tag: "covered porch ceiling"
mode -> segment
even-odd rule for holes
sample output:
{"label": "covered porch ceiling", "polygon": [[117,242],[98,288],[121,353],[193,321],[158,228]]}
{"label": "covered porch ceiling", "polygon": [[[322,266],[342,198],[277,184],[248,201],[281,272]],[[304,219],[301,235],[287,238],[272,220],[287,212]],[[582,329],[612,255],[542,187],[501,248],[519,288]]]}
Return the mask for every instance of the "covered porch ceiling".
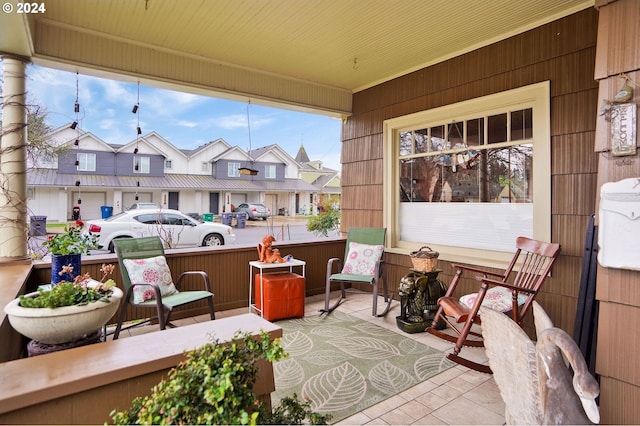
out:
{"label": "covered porch ceiling", "polygon": [[18,3],[13,0],[14,11],[0,13],[0,52],[28,57],[34,64],[86,74],[205,95],[344,117],[350,115],[352,94],[407,73],[495,42],[592,6],[593,0],[315,0],[51,0],[41,3],[47,10],[36,13],[17,13]]}

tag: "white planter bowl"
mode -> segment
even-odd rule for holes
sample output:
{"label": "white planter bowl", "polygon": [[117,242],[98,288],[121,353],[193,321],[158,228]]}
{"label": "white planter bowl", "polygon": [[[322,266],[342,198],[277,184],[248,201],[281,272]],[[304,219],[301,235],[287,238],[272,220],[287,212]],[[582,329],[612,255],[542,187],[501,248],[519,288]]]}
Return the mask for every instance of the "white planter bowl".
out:
{"label": "white planter bowl", "polygon": [[[19,299],[15,299],[4,307],[4,311],[14,329],[24,336],[45,344],[57,344],[75,341],[92,334],[103,327],[116,312],[124,293],[119,288],[114,287],[108,303],[100,301],[93,302],[86,305],[54,308],[27,308],[19,306]],[[26,297],[39,294],[35,292],[26,295]]]}

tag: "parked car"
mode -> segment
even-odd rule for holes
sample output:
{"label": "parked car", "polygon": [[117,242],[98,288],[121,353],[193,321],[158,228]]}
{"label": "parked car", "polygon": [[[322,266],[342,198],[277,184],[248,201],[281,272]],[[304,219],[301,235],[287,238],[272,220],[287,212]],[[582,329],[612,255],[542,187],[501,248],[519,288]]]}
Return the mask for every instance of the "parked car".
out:
{"label": "parked car", "polygon": [[154,208],[156,209],[133,209],[115,215],[105,219],[86,221],[86,232],[98,236],[98,245],[103,249],[107,249],[113,253],[114,249],[113,241],[118,238],[132,238],[150,236],[158,236],[165,241],[166,246],[172,248],[206,246],[216,246],[235,243],[235,235],[231,227],[223,224],[211,222],[201,222],[176,210]]}
{"label": "parked car", "polygon": [[242,203],[234,209],[234,212],[243,212],[247,214],[249,220],[266,219],[271,216],[271,211],[264,204],[256,203]]}
{"label": "parked car", "polygon": [[135,203],[130,206],[127,210],[140,209],[155,209],[160,208],[154,203],[147,203],[141,202],[139,203]]}

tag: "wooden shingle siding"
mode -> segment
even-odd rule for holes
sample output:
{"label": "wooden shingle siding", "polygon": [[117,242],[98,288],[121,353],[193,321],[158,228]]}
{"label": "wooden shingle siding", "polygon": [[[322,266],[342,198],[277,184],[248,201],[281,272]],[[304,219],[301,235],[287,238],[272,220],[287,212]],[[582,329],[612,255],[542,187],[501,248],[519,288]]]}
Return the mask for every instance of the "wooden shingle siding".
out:
{"label": "wooden shingle siding", "polygon": [[[552,215],[552,241],[562,244],[561,257],[553,269],[551,278],[543,290],[541,300],[556,325],[571,333],[573,328],[584,247],[585,233],[589,215],[594,212],[597,189],[597,154],[593,152],[598,104],[598,86],[593,77],[596,49],[598,13],[595,9],[588,9],[507,39],[353,94],[353,114],[344,124],[342,154],[343,169],[342,232],[354,226],[382,226],[382,206],[378,207],[378,200],[382,201],[383,125],[384,120],[549,80],[551,89]],[[387,255],[387,269],[390,288],[397,289],[398,280],[409,271],[408,256]],[[477,290],[477,281],[465,278],[460,287],[460,294]],[[452,273],[447,262],[440,262],[440,278],[448,284]]]}

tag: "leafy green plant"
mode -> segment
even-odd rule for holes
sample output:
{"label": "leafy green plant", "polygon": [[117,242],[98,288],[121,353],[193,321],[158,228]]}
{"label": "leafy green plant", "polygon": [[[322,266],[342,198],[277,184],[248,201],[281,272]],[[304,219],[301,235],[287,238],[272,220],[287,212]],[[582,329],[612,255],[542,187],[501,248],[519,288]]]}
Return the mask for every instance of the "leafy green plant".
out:
{"label": "leafy green plant", "polygon": [[329,199],[323,206],[323,211],[319,215],[310,217],[307,226],[307,230],[313,232],[317,235],[321,235],[327,237],[332,230],[338,232],[340,223],[341,213],[338,204]]}
{"label": "leafy green plant", "polygon": [[[63,281],[49,289],[40,288],[37,295],[28,297],[21,295],[19,305],[28,308],[54,308],[77,305],[85,305],[89,303],[98,301],[109,302],[108,297],[112,294],[112,289],[116,284],[113,279],[109,279],[105,280],[107,276],[112,274],[115,268],[113,264],[103,264],[100,271],[104,274],[100,281],[92,280],[88,273],[75,278],[74,282]],[[72,267],[64,266],[62,273],[71,272]]]}
{"label": "leafy green plant", "polygon": [[89,254],[90,250],[98,248],[98,237],[94,235],[83,232],[81,223],[78,223],[74,226],[66,226],[63,233],[60,233],[50,236],[48,240],[44,241],[43,245],[47,247],[50,254],[57,255],[82,254]]}
{"label": "leafy green plant", "polygon": [[324,424],[327,417],[311,412],[308,403],[300,402],[296,397],[285,400],[285,408],[269,410],[267,405],[260,401],[253,391],[258,371],[257,362],[261,359],[272,362],[287,357],[278,339],[271,340],[267,332],[262,332],[259,338],[254,338],[250,334],[237,332],[231,342],[224,344],[216,340],[192,351],[186,352],[186,360],[170,370],[167,377],[151,389],[151,395],[134,399],[128,410],[119,412],[115,410],[110,413],[114,424],[252,424],[299,424],[307,418],[315,424]]}

